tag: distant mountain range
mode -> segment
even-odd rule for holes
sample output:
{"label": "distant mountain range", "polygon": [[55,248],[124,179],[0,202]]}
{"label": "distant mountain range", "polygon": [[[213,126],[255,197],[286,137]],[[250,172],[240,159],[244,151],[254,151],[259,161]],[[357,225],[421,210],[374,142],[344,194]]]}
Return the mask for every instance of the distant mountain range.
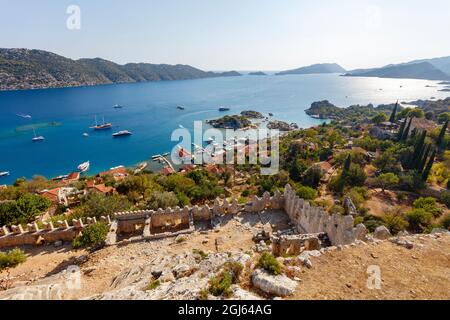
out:
{"label": "distant mountain range", "polygon": [[0,49],[0,90],[9,90],[84,86],[104,84],[125,83],[151,81],[180,80],[235,76],[242,75],[235,71],[219,73],[203,71],[188,65],[177,65],[138,63],[132,63],[121,65],[99,58],[74,60],[49,52],[41,50],[17,49]]}
{"label": "distant mountain range", "polygon": [[335,63],[325,63],[323,64],[316,64],[291,70],[283,71],[276,74],[277,75],[282,75],[303,74],[313,74],[334,73],[344,73],[347,71],[339,65]]}
{"label": "distant mountain range", "polygon": [[350,71],[344,75],[346,76],[371,77],[390,78],[405,78],[416,79],[439,80],[450,80],[450,57],[441,57],[443,58],[438,58],[417,60],[405,63],[388,65],[380,68],[364,69],[359,69]]}

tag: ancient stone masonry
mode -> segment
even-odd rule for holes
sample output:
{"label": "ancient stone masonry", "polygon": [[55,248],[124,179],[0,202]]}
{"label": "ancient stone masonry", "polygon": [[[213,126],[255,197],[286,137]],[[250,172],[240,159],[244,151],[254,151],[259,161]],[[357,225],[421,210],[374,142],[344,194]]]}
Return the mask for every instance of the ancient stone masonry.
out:
{"label": "ancient stone masonry", "polygon": [[322,242],[320,239],[326,238],[326,234],[322,233],[323,234],[307,234],[285,235],[274,235],[272,238],[272,251],[275,256],[283,256],[287,255],[291,256],[298,255],[304,250],[308,251],[313,250],[320,250],[322,246]]}
{"label": "ancient stone masonry", "polygon": [[364,225],[358,225],[355,229],[354,224],[354,220],[352,216],[343,216],[338,214],[330,215],[321,207],[313,207],[306,201],[298,197],[293,189],[288,184],[285,189],[284,198],[285,204],[284,208],[299,233],[326,233],[332,245],[343,245],[352,243],[356,240],[363,240],[365,237],[367,232]]}
{"label": "ancient stone masonry", "polygon": [[[230,215],[236,215],[241,212],[258,213],[271,209],[278,210],[283,209],[288,215],[295,230],[300,236],[282,236],[274,239],[275,245],[280,254],[284,254],[288,251],[295,251],[300,247],[317,247],[317,238],[321,243],[324,238],[333,245],[342,245],[349,244],[357,240],[364,240],[367,233],[365,226],[361,224],[354,229],[353,225],[354,221],[352,216],[330,215],[321,207],[313,207],[306,201],[299,198],[288,184],[283,194],[277,190],[272,197],[267,191],[261,198],[254,196],[251,202],[246,205],[240,205],[235,197],[232,201],[216,199],[213,206],[200,206],[151,210],[144,210],[129,212],[120,212],[115,214],[113,221],[108,217],[102,217],[101,220],[109,225],[110,229],[106,242],[109,246],[124,240],[131,241],[138,241],[165,238],[193,232],[196,224],[203,223],[213,228],[220,227],[221,218]],[[80,234],[86,224],[96,223],[96,218],[87,218],[84,222],[80,220],[73,220],[71,228],[67,221],[59,221],[57,227],[53,226],[51,222],[43,224],[43,230],[39,229],[36,223],[29,224],[26,231],[22,226],[0,227],[0,248],[29,244],[50,243],[58,241],[70,241]]]}
{"label": "ancient stone masonry", "polygon": [[[23,245],[35,245],[45,243],[53,243],[59,241],[71,241],[83,231],[85,225],[81,219],[72,221],[73,226],[69,226],[68,220],[58,221],[55,227],[52,222],[44,222],[41,229],[36,222],[31,223],[24,229],[22,225],[13,225],[9,228],[5,226],[0,228],[0,248],[20,246]],[[86,221],[86,225],[88,225],[96,222],[96,218],[88,218]],[[102,217],[101,221],[110,225],[111,221],[109,217]]]}

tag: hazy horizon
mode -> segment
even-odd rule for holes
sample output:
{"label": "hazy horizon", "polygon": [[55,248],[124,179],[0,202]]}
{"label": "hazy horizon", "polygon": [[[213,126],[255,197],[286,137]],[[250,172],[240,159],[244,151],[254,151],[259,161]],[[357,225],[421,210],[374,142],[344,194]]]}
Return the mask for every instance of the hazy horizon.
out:
{"label": "hazy horizon", "polygon": [[[425,2],[419,0],[390,2],[386,0],[372,1],[349,0],[344,3],[331,2],[322,0],[311,3],[293,0],[277,1],[195,0],[150,1],[138,0],[118,3],[99,0],[94,2],[85,0],[61,1],[42,0],[37,3],[21,0],[17,0],[13,3],[1,0],[0,28],[7,31],[0,34],[0,47],[39,49],[53,52],[72,59],[100,57],[121,64],[136,62],[176,64],[186,64],[206,70],[271,71],[287,70],[318,63],[337,63],[348,70],[360,68],[380,67],[389,64],[450,55],[450,43],[444,40],[446,31],[450,29],[450,1],[436,0]],[[78,5],[81,10],[81,30],[70,30],[65,26],[69,15],[66,11],[69,5]]]}

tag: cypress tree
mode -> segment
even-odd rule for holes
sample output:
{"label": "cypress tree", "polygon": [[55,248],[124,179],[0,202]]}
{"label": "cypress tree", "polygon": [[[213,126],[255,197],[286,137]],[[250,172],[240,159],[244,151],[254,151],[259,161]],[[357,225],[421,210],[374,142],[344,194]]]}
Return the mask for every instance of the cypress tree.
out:
{"label": "cypress tree", "polygon": [[402,140],[403,135],[406,125],[407,119],[406,119],[401,123],[397,137],[397,140],[400,141]]}
{"label": "cypress tree", "polygon": [[426,164],[426,163],[431,151],[431,144],[426,144],[425,151],[423,157],[422,157],[418,167],[417,169],[421,172],[423,171]]}
{"label": "cypress tree", "polygon": [[413,139],[416,137],[418,131],[417,128],[414,128],[411,133],[410,138]]}
{"label": "cypress tree", "polygon": [[404,131],[402,138],[403,141],[406,141],[408,139],[410,128],[412,123],[412,119],[414,118],[410,118],[408,123]]}
{"label": "cypress tree", "polygon": [[438,147],[441,147],[442,143],[443,143],[446,132],[449,123],[449,119],[448,121],[447,119],[443,126],[437,139],[436,143]]}
{"label": "cypress tree", "polygon": [[397,101],[394,108],[389,121],[392,123],[395,123],[396,115],[398,108],[398,99]]}
{"label": "cypress tree", "polygon": [[351,165],[351,156],[350,153],[346,159],[343,170],[343,173],[344,175],[347,174],[350,169]]}
{"label": "cypress tree", "polygon": [[428,131],[424,130],[421,135],[415,146],[415,147],[412,159],[411,158],[412,164],[412,168],[414,168],[418,169],[420,165],[420,163],[422,159],[423,153],[424,155],[425,140],[427,132]]}
{"label": "cypress tree", "polygon": [[425,183],[427,181],[436,157],[437,151],[438,150],[434,149],[432,154],[426,167],[422,174],[422,179]]}

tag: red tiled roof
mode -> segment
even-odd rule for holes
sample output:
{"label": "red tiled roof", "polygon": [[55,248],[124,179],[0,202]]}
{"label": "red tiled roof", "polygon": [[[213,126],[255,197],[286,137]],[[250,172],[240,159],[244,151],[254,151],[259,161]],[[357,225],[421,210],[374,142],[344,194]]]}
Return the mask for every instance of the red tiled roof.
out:
{"label": "red tiled roof", "polygon": [[79,180],[80,176],[80,173],[78,172],[72,172],[74,173],[70,173],[67,178],[69,180]]}
{"label": "red tiled roof", "polygon": [[175,173],[175,172],[172,168],[168,167],[166,167],[162,169],[161,174],[166,175],[166,176]]}
{"label": "red tiled roof", "polygon": [[118,167],[118,168],[107,170],[109,171],[102,172],[98,175],[103,176],[110,175],[114,176],[119,175],[128,175],[127,169],[124,167]]}
{"label": "red tiled roof", "polygon": [[324,162],[316,163],[317,166],[326,173],[328,172],[332,169],[332,165],[329,162],[325,161]]}
{"label": "red tiled roof", "polygon": [[59,200],[58,197],[59,192],[60,188],[54,188],[56,189],[46,190],[42,191],[41,194],[43,197],[53,202],[57,202]]}
{"label": "red tiled roof", "polygon": [[100,184],[98,185],[88,186],[89,189],[93,189],[100,192],[105,194],[112,193],[116,190],[112,187],[105,186],[104,184]]}
{"label": "red tiled roof", "polygon": [[205,170],[209,172],[209,173],[216,174],[220,174],[224,172],[224,169],[213,164],[212,164],[205,166]]}

